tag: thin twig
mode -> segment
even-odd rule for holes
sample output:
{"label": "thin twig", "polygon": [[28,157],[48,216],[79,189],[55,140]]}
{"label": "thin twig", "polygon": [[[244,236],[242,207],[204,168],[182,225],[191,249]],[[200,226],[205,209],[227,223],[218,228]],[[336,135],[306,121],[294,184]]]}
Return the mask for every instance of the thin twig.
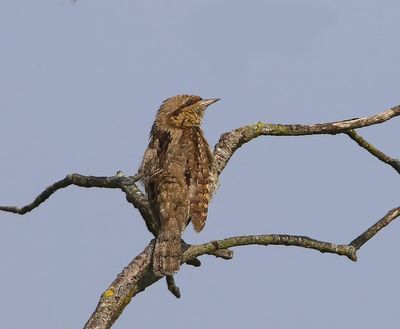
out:
{"label": "thin twig", "polygon": [[391,166],[400,174],[400,161],[399,159],[395,159],[388,156],[373,145],[367,141],[362,137],[354,130],[350,130],[350,131],[343,132],[350,137],[353,140],[360,146],[365,149],[371,154],[376,157],[383,162],[386,163]]}
{"label": "thin twig", "polygon": [[145,221],[147,227],[155,236],[158,229],[158,225],[151,213],[146,196],[141,191],[135,183],[140,179],[140,175],[130,176],[124,176],[123,172],[119,172],[114,176],[105,177],[91,176],[86,176],[78,174],[72,174],[68,175],[63,179],[49,186],[35,198],[33,202],[22,207],[10,206],[0,206],[0,210],[23,215],[31,211],[36,208],[44,202],[54,193],[60,189],[65,188],[71,185],[88,188],[96,187],[99,188],[110,188],[114,189],[119,188],[125,193],[127,201],[137,208]]}
{"label": "thin twig", "polygon": [[77,174],[70,174],[63,179],[49,186],[42,192],[37,196],[33,202],[24,206],[20,208],[15,206],[0,206],[0,210],[1,210],[18,214],[23,215],[26,213],[31,211],[36,208],[42,203],[47,200],[50,196],[58,190],[73,185],[89,188],[93,187],[104,188],[121,188],[122,184],[130,183],[134,184],[134,182],[127,177],[122,177],[119,175],[108,177],[85,176]]}
{"label": "thin twig", "polygon": [[400,207],[398,207],[391,210],[381,219],[369,228],[359,236],[350,243],[349,245],[354,247],[357,251],[362,246],[382,229],[395,219],[400,216]]}

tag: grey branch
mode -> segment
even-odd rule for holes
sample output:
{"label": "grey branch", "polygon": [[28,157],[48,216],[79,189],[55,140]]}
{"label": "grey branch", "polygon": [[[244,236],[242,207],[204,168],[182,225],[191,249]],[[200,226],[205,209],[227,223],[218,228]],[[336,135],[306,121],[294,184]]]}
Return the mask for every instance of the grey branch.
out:
{"label": "grey branch", "polygon": [[[13,206],[0,206],[0,210],[14,213],[22,215],[33,210],[50,197],[54,193],[58,190],[72,185],[89,188],[93,187],[106,188],[119,188],[123,189],[123,186],[128,186],[130,185],[135,186],[135,182],[138,180],[136,176],[128,177],[123,176],[119,171],[116,176],[108,177],[85,176],[78,174],[72,174],[68,175],[63,179],[49,186],[35,198],[33,202],[20,208]],[[135,200],[128,201],[136,206],[139,201]],[[144,200],[145,196],[143,196]]]}
{"label": "grey branch", "polygon": [[356,250],[360,249],[365,243],[378,233],[378,232],[389,224],[399,216],[400,216],[400,207],[398,207],[391,210],[381,219],[369,228],[359,236],[350,243],[349,245],[353,246]]}
{"label": "grey branch", "polygon": [[391,166],[400,174],[400,161],[399,159],[395,159],[390,157],[378,149],[373,145],[367,141],[353,130],[351,130],[344,133],[354,140],[357,144],[365,149],[371,154],[380,160],[387,164]]}
{"label": "grey branch", "polygon": [[216,241],[212,241],[201,245],[193,246],[185,252],[183,261],[189,260],[193,257],[199,257],[200,255],[207,254],[220,250],[224,250],[233,247],[249,245],[264,245],[262,246],[274,245],[295,246],[317,250],[323,253],[332,253],[346,256],[353,261],[357,259],[354,246],[336,244],[317,240],[304,236],[299,236],[279,234],[272,234],[270,235],[260,235],[240,236],[232,237]]}
{"label": "grey branch", "polygon": [[139,175],[126,177],[122,172],[118,172],[117,175],[108,177],[84,176],[76,173],[68,175],[63,179],[49,186],[36,197],[34,201],[20,208],[15,206],[0,206],[0,210],[23,215],[31,211],[39,206],[49,198],[54,193],[58,190],[73,185],[81,187],[92,188],[91,187],[120,189],[125,193],[127,201],[137,208],[145,222],[148,229],[154,236],[158,230],[158,224],[154,219],[149,209],[147,198],[135,183],[140,179]]}

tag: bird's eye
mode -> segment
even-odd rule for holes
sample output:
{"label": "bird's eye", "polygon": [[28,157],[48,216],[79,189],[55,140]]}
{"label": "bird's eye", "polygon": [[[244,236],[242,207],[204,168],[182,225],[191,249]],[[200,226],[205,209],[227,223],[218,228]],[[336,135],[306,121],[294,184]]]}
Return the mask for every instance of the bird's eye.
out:
{"label": "bird's eye", "polygon": [[194,104],[195,102],[196,104],[196,100],[192,98],[188,99],[185,103],[185,106],[190,106]]}

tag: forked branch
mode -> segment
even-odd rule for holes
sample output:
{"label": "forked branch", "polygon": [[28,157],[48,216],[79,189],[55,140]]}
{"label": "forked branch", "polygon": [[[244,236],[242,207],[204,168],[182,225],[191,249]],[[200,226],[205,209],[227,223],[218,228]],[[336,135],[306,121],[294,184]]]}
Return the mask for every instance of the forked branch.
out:
{"label": "forked branch", "polygon": [[214,149],[214,154],[216,161],[216,167],[218,174],[222,172],[229,160],[236,150],[246,143],[260,136],[300,136],[322,134],[335,134],[344,133],[359,128],[365,127],[382,123],[395,117],[400,115],[400,105],[399,105],[380,113],[367,117],[350,119],[341,121],[308,125],[294,124],[275,124],[259,122],[242,127],[223,134]]}
{"label": "forked branch", "polygon": [[389,211],[386,215],[373,225],[355,239],[348,245],[355,247],[354,248],[357,250],[361,248],[365,243],[378,233],[378,232],[389,224],[399,216],[400,216],[400,206]]}
{"label": "forked branch", "polygon": [[65,188],[71,185],[88,188],[94,188],[92,187],[102,188],[121,189],[125,194],[128,202],[138,209],[147,226],[148,230],[156,236],[156,232],[158,231],[158,225],[151,214],[147,199],[145,195],[138,187],[135,183],[140,179],[139,175],[126,177],[120,170],[115,176],[104,177],[92,176],[86,176],[78,174],[72,174],[68,175],[63,179],[49,186],[34,199],[34,201],[20,208],[15,206],[0,206],[0,210],[23,215],[31,211],[39,206],[49,198],[54,193],[60,189]]}

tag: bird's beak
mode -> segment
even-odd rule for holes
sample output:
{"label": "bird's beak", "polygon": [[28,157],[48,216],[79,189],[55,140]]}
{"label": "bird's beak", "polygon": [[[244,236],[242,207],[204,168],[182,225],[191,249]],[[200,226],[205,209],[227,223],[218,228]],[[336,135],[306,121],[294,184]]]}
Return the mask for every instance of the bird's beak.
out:
{"label": "bird's beak", "polygon": [[205,99],[200,102],[202,106],[207,107],[212,104],[220,100],[220,98],[215,98],[211,99]]}

